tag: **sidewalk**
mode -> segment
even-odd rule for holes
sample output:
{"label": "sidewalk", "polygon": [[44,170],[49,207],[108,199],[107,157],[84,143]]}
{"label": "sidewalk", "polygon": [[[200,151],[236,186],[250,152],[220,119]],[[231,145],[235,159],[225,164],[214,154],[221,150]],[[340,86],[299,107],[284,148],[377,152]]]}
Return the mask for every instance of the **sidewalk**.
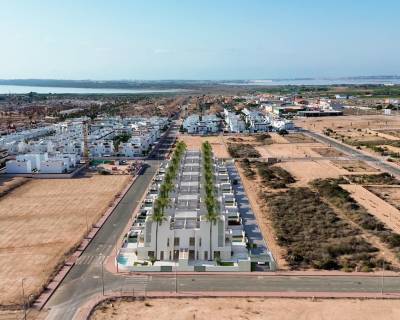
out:
{"label": "sidewalk", "polygon": [[98,304],[107,299],[128,298],[202,298],[218,297],[222,298],[241,297],[253,297],[276,298],[292,298],[296,299],[303,298],[328,298],[371,299],[400,299],[400,293],[389,293],[372,292],[368,293],[358,292],[279,292],[208,292],[182,292],[178,293],[172,292],[154,292],[148,292],[144,295],[139,295],[133,296],[132,293],[124,293],[116,294],[113,292],[105,292],[105,295],[99,294],[93,296],[82,306],[78,309],[73,318],[73,320],[86,320],[90,316],[92,311]]}

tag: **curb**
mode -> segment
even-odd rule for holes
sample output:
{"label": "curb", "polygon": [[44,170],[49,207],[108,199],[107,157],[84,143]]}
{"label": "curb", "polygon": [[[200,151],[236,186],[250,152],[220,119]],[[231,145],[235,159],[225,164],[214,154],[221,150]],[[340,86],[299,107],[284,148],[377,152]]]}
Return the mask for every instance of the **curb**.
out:
{"label": "curb", "polygon": [[315,298],[338,299],[342,298],[353,299],[400,299],[400,293],[395,293],[389,292],[385,293],[375,292],[366,293],[358,292],[228,292],[221,292],[206,291],[202,292],[184,292],[180,293],[170,292],[148,292],[143,295],[137,295],[136,298],[133,294],[125,293],[116,294],[111,292],[106,292],[104,296],[99,294],[91,297],[86,304],[79,308],[73,316],[73,320],[85,320],[90,317],[95,307],[100,304],[100,303],[109,299],[128,298],[134,299],[137,298],[216,298],[250,297],[269,298],[290,298],[294,299]]}

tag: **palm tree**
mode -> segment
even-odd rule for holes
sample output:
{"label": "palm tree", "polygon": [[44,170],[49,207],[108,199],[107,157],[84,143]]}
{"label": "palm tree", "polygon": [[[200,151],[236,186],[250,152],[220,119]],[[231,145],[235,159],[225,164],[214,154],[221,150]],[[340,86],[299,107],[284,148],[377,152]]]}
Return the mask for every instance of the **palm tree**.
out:
{"label": "palm tree", "polygon": [[216,223],[218,219],[218,215],[215,211],[215,204],[214,199],[210,197],[206,199],[207,213],[205,216],[206,220],[210,223],[209,235],[210,251],[209,259],[210,261],[213,259],[212,254],[212,225]]}
{"label": "palm tree", "polygon": [[156,237],[155,254],[155,258],[157,261],[158,253],[158,228],[162,223],[165,219],[164,212],[158,200],[160,199],[157,199],[154,207],[153,210],[152,220],[156,223]]}

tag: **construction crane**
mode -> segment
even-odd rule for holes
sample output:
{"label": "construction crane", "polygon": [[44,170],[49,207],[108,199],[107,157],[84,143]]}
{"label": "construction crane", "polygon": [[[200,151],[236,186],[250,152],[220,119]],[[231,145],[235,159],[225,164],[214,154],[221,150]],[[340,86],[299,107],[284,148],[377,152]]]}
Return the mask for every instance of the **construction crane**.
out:
{"label": "construction crane", "polygon": [[83,129],[83,159],[85,163],[89,163],[89,150],[88,143],[89,125],[90,125],[88,120],[84,120],[82,123]]}

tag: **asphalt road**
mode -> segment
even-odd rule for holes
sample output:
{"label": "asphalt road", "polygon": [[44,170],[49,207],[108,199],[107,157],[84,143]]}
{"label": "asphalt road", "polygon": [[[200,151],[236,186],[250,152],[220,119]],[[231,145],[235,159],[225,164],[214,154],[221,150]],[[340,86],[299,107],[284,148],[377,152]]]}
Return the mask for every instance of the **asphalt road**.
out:
{"label": "asphalt road", "polygon": [[356,149],[330,138],[325,136],[325,135],[303,129],[302,131],[306,133],[310,136],[319,141],[328,145],[330,145],[340,151],[362,161],[366,161],[374,163],[374,165],[382,170],[387,172],[400,178],[400,169],[396,167],[391,165],[383,160],[377,158],[372,156],[367,155]]}

